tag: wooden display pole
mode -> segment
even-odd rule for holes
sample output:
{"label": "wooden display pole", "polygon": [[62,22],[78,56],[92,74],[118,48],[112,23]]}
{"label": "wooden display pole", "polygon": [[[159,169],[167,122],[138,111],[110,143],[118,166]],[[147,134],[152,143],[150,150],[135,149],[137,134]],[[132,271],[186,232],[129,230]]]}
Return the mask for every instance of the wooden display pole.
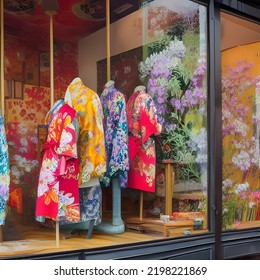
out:
{"label": "wooden display pole", "polygon": [[54,103],[54,57],[53,46],[54,48],[53,39],[53,14],[52,10],[49,14],[50,18],[50,94],[51,108],[53,107]]}
{"label": "wooden display pole", "polygon": [[3,118],[5,114],[5,101],[4,84],[4,0],[1,0],[1,108]]}
{"label": "wooden display pole", "polygon": [[140,194],[140,221],[144,220],[143,219],[143,191],[141,191]]}
{"label": "wooden display pole", "polygon": [[[50,76],[50,107],[52,108],[54,104],[54,48],[53,37],[54,39],[53,30],[53,14],[54,16],[57,12],[58,8],[58,3],[54,1],[46,1],[42,4],[45,12],[50,18],[49,28],[50,28]],[[59,233],[59,221],[56,221],[55,228],[56,226],[56,247],[59,247],[60,240]]]}
{"label": "wooden display pole", "polygon": [[[5,114],[5,102],[4,83],[4,0],[1,0],[1,110],[3,118],[4,118]],[[0,226],[0,246],[3,241],[3,226]]]}
{"label": "wooden display pole", "polygon": [[[54,54],[53,50],[54,46],[53,41],[53,12],[51,11],[49,12],[50,20],[50,92],[51,108],[53,107],[54,103]],[[56,229],[56,247],[58,247],[60,246],[59,221],[56,221],[55,227]]]}
{"label": "wooden display pole", "polygon": [[110,81],[111,77],[111,59],[110,38],[110,0],[106,0],[106,28],[107,38],[106,42],[107,50],[107,82]]}

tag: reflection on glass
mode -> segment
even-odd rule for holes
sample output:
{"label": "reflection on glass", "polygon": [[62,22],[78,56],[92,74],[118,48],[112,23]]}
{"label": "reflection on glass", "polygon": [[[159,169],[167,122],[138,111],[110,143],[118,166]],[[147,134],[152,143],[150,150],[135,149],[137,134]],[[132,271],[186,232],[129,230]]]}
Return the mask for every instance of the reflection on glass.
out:
{"label": "reflection on glass", "polygon": [[[207,228],[207,153],[207,62],[205,38],[206,30],[206,8],[188,1],[153,1],[145,5],[135,20],[135,27],[142,38],[142,51],[143,55],[138,68],[140,81],[146,88],[147,93],[151,96],[155,105],[158,120],[162,127],[162,133],[155,137],[157,162],[156,169],[156,190],[154,194],[144,192],[144,218],[160,218],[169,215],[169,219],[175,221],[187,221],[182,223],[189,228],[188,233],[192,233],[194,228],[191,224],[199,221],[205,224],[199,228]],[[175,174],[175,182],[167,182],[166,170],[169,163]],[[172,202],[166,201],[169,195],[173,196]]]}
{"label": "reflection on glass", "polygon": [[235,229],[257,225],[254,222],[260,219],[260,213],[259,202],[260,198],[259,185],[259,106],[260,86],[259,63],[253,59],[260,46],[259,42],[232,48],[222,52],[223,73],[222,80],[222,91],[223,105],[222,109],[223,117],[223,216],[222,225],[224,230]]}
{"label": "reflection on glass", "polygon": [[[155,174],[155,192],[143,193],[142,216],[156,221],[163,222],[180,222],[177,230],[170,223],[166,235],[158,234],[162,238],[188,235],[207,231],[207,171],[208,167],[207,140],[208,136],[207,117],[207,8],[187,0],[180,1],[155,0],[157,1],[143,1],[140,9],[111,24],[112,43],[111,48],[111,79],[115,81],[115,85],[125,96],[127,102],[137,86],[144,85],[146,91],[153,100],[158,120],[162,128],[161,134],[152,138],[156,146],[156,170],[152,170]],[[45,124],[50,105],[50,83],[49,78],[50,70],[44,59],[48,60],[49,48],[48,42],[38,40],[37,34],[42,32],[26,33],[27,25],[19,23],[31,22],[23,20],[24,16],[40,21],[41,17],[37,14],[40,10],[28,6],[23,13],[10,12],[10,6],[5,12],[5,25],[10,27],[5,35],[5,80],[16,82],[10,91],[6,83],[6,122],[11,174],[10,194],[4,234],[11,240],[24,239],[50,240],[49,246],[53,249],[54,231],[54,223],[50,220],[40,225],[35,220],[35,206],[42,155],[42,150],[47,132]],[[106,81],[106,58],[105,50],[106,42],[105,29],[78,41],[65,41],[65,28],[59,20],[64,19],[62,5],[58,15],[54,20],[57,27],[62,26],[62,41],[55,37],[55,101],[64,96],[68,85],[80,73],[86,85],[100,94]],[[132,189],[124,189],[122,193],[122,218],[135,217],[139,215],[140,193]],[[111,203],[110,188],[103,188],[103,219],[111,218]],[[158,238],[149,231],[144,231],[145,236],[134,237],[133,242]],[[73,244],[70,248],[77,249],[78,244]],[[96,246],[105,246],[99,240]],[[113,244],[119,244],[116,236]],[[123,243],[131,242],[126,238]],[[19,26],[25,27],[21,32]],[[41,14],[44,20],[46,15]]]}
{"label": "reflection on glass", "polygon": [[[260,161],[259,146],[260,112],[259,108],[260,100],[260,64],[258,60],[260,44],[260,27],[252,22],[246,21],[224,13],[221,14],[222,32],[222,56],[221,60],[222,68],[222,117],[223,121],[222,125],[223,169],[222,196],[222,230],[237,230],[247,228],[260,226],[260,209],[259,205],[260,197]],[[239,36],[233,36],[235,30],[239,30]]]}

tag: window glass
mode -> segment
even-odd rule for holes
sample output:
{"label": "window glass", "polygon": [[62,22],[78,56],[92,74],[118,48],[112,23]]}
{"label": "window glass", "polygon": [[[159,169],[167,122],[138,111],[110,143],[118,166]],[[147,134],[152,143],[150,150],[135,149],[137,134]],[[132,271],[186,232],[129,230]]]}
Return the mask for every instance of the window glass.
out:
{"label": "window glass", "polygon": [[[169,231],[169,236],[180,236],[186,234],[201,233],[195,229],[207,230],[207,169],[208,165],[207,142],[208,131],[207,126],[207,53],[206,37],[207,32],[206,7],[194,3],[190,1],[144,1],[139,10],[111,27],[111,78],[115,83],[115,87],[125,95],[127,102],[131,103],[134,97],[137,86],[142,85],[153,103],[154,109],[153,114],[161,128],[160,132],[156,131],[148,140],[155,143],[156,168],[155,173],[155,187],[145,187],[153,177],[153,166],[139,158],[133,160],[134,162],[130,167],[145,175],[147,181],[142,183],[137,175],[135,183],[130,180],[127,189],[122,190],[122,215],[128,229],[138,229],[141,220],[143,227],[149,228],[150,223],[156,221],[161,224],[162,219],[170,220],[172,224],[179,225],[179,229]],[[106,59],[97,61],[97,84],[98,92],[102,92],[102,88],[106,81],[104,74],[106,65]],[[129,137],[132,138],[131,123],[131,118],[129,122],[130,130]],[[140,119],[132,112],[132,119]],[[88,40],[81,46],[87,48]],[[111,203],[106,203],[107,207],[113,208]],[[146,150],[152,147],[147,144]],[[125,21],[126,25],[121,25]],[[111,196],[107,198],[111,201]]]}
{"label": "window glass", "polygon": [[[223,13],[221,18],[221,22],[223,27],[222,44],[222,104],[223,126],[222,134],[223,140],[223,184],[222,188],[223,196],[223,203],[222,226],[223,230],[230,230],[247,228],[259,226],[260,212],[259,203],[260,197],[259,188],[260,184],[259,173],[259,110],[260,78],[259,65],[260,30],[258,25]],[[239,29],[240,35],[235,37],[232,35],[235,29]]]}
{"label": "window glass", "polygon": [[[106,48],[107,32],[105,16],[105,1],[61,1],[57,14],[53,14],[54,100],[51,100],[51,69],[49,37],[50,14],[42,10],[41,1],[26,1],[22,4],[5,0],[5,14],[4,55],[5,110],[0,130],[6,134],[10,167],[10,185],[8,179],[4,178],[5,186],[0,185],[0,228],[4,241],[11,241],[10,248],[0,247],[0,257],[12,254],[36,254],[40,252],[53,252],[59,247],[64,250],[100,247],[196,234],[207,232],[208,158],[208,145],[207,109],[208,101],[207,68],[207,8],[192,1],[163,0],[145,1],[111,1],[110,47]],[[126,134],[119,134],[120,144],[116,147],[120,155],[126,155],[123,173],[112,175],[108,184],[102,168],[96,170],[95,185],[75,189],[76,180],[66,184],[66,190],[58,191],[64,160],[74,158],[76,151],[73,141],[86,141],[99,135],[99,140],[92,145],[91,156],[93,160],[104,160],[98,145],[108,140],[105,130],[106,120],[106,104],[101,95],[111,80],[118,92],[122,93],[118,108],[113,111],[113,117],[120,115],[121,128]],[[68,91],[74,96],[74,89],[70,85],[78,77],[92,100],[85,109],[95,115],[90,117],[88,134],[80,132],[82,112],[78,112],[79,104],[70,103],[66,96]],[[39,198],[46,208],[53,207],[60,213],[65,213],[66,218],[52,219],[56,212],[45,212],[43,220],[35,216]],[[80,184],[88,178],[88,168],[92,168],[92,163],[79,170]],[[69,161],[68,175],[63,182],[76,174],[75,162]],[[68,102],[76,111],[76,118],[72,110],[65,113],[59,109],[66,107],[63,102]],[[101,118],[104,134],[97,134]],[[84,152],[80,147],[77,151],[80,160]],[[43,161],[46,150],[50,151],[48,160]],[[117,166],[117,157],[113,166],[108,169],[112,172]],[[82,239],[79,243],[74,241],[78,238]],[[88,242],[89,237],[96,242]],[[70,145],[71,151],[65,150]],[[111,63],[108,69],[108,58]]]}

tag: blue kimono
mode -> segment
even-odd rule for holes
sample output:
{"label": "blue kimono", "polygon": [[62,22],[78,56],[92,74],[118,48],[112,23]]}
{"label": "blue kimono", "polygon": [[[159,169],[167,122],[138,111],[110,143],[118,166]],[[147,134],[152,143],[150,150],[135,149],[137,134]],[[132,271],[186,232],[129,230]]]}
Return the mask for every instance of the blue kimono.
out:
{"label": "blue kimono", "polygon": [[119,177],[119,183],[121,188],[126,188],[127,186],[129,166],[128,147],[128,129],[126,111],[126,104],[124,95],[115,88],[113,81],[109,81],[106,85],[100,97],[103,109],[104,119],[103,121],[105,137],[105,143],[107,162],[107,170],[101,177],[101,181],[104,186],[110,186],[111,178],[115,177]]}
{"label": "blue kimono", "polygon": [[8,147],[5,130],[4,121],[4,120],[0,111],[0,225],[3,225],[5,221],[6,213],[6,207],[7,201],[9,197],[10,175],[10,167],[9,162]]}

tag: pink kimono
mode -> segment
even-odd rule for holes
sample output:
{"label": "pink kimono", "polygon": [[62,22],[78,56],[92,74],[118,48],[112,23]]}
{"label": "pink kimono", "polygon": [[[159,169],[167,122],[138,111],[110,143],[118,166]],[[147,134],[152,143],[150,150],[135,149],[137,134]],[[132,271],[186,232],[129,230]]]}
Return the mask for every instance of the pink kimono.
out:
{"label": "pink kimono", "polygon": [[161,126],[157,120],[155,105],[151,97],[144,90],[139,90],[134,92],[127,103],[127,112],[129,135],[129,152],[130,168],[128,176],[128,187],[149,192],[155,192],[155,170],[156,164],[155,143],[151,136],[160,134],[161,130]]}
{"label": "pink kimono", "polygon": [[73,124],[76,118],[76,111],[67,104],[63,104],[59,109],[51,121],[48,130],[48,136],[43,148],[43,156],[39,179],[36,206],[36,219],[39,221],[44,221],[44,217],[46,217],[61,223],[72,222],[77,222],[80,220],[79,199],[78,177],[79,175],[79,163],[77,157],[76,134],[75,127]]}

